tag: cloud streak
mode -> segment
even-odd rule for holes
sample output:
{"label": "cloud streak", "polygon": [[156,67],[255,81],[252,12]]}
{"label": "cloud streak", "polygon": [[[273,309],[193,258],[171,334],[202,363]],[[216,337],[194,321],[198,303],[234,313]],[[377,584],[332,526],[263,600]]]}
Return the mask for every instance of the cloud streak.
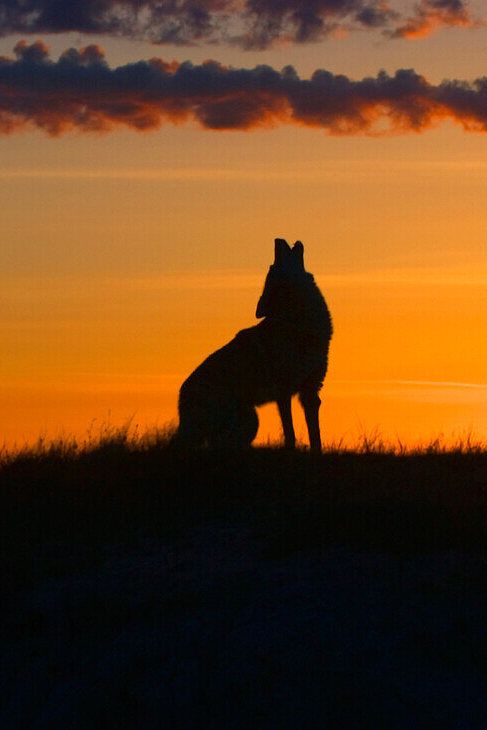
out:
{"label": "cloud streak", "polygon": [[414,15],[398,26],[390,35],[396,38],[415,39],[428,36],[442,27],[477,27],[483,23],[472,18],[466,3],[462,0],[420,0]]}
{"label": "cloud streak", "polygon": [[[380,29],[389,37],[414,38],[426,35],[443,26],[469,26],[474,24],[470,18],[466,0],[420,0],[412,17],[408,17],[384,0],[271,0],[0,0],[0,35],[75,32],[146,40],[158,44],[190,45],[208,43],[230,43],[246,48],[263,49],[280,42],[293,42],[302,43],[322,40],[330,35],[358,29],[363,30]],[[396,3],[396,7],[403,9],[403,3]]]}
{"label": "cloud streak", "polygon": [[279,71],[264,65],[251,69],[227,67],[213,61],[198,65],[165,61],[156,58],[111,68],[106,63],[102,49],[94,45],[79,49],[67,49],[56,62],[50,58],[47,48],[40,40],[30,45],[22,40],[15,46],[15,58],[0,57],[0,133],[8,134],[29,127],[37,127],[54,136],[70,131],[101,132],[124,127],[139,131],[156,129],[167,123],[195,122],[203,128],[217,130],[247,130],[259,127],[292,124],[318,128],[335,135],[374,134],[422,132],[445,118],[457,122],[469,131],[487,131],[487,76],[470,83],[451,79],[434,86],[412,69],[400,69],[392,76],[382,72],[375,77],[354,80],[319,69],[308,79],[301,79],[290,65]]}

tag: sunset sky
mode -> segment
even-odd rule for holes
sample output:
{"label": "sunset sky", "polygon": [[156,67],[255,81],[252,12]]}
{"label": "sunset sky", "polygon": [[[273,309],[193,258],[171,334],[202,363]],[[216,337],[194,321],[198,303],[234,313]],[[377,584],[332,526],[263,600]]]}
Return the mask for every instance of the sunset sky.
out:
{"label": "sunset sky", "polygon": [[[98,432],[103,423],[122,424],[130,418],[143,429],[177,419],[177,388],[205,356],[255,321],[254,313],[277,236],[305,243],[305,262],[327,299],[335,325],[321,416],[324,441],[353,443],[363,432],[411,444],[441,435],[450,440],[469,434],[487,440],[487,8],[482,0],[421,0],[412,3],[380,0],[100,0],[0,0],[0,334],[2,342],[0,408],[2,435],[7,445],[70,433],[79,437]],[[274,405],[261,410],[260,442],[280,436]],[[306,435],[296,407],[297,433]]]}

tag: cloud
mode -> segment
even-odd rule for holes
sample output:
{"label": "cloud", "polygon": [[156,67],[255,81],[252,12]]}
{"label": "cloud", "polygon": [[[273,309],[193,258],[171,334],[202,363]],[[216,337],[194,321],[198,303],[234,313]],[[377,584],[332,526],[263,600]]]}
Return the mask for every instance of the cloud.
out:
{"label": "cloud", "polygon": [[209,43],[228,43],[247,48],[262,49],[281,42],[293,42],[302,43],[322,40],[331,34],[341,33],[356,29],[368,30],[381,29],[390,37],[412,38],[428,34],[438,27],[454,25],[470,26],[474,24],[470,19],[465,0],[421,0],[414,15],[409,19],[403,12],[404,3],[396,2],[402,13],[390,6],[387,0],[73,0],[0,0],[0,35],[74,32],[145,40],[158,44],[191,45]]}
{"label": "cloud", "polygon": [[321,40],[329,35],[340,31],[358,28],[374,28],[386,26],[396,15],[384,0],[310,0],[306,3],[299,0],[246,0],[243,12],[245,32],[233,38],[246,48],[265,48],[279,41],[288,41],[302,43]]}
{"label": "cloud", "polygon": [[93,45],[80,49],[67,49],[56,62],[50,58],[47,47],[40,41],[31,44],[21,41],[15,47],[15,58],[0,57],[0,132],[9,133],[28,127],[37,127],[54,136],[71,130],[101,132],[123,127],[141,131],[156,129],[166,123],[195,122],[204,128],[218,130],[247,130],[262,126],[293,124],[318,128],[335,135],[374,134],[421,132],[443,119],[451,119],[471,131],[487,131],[487,76],[470,83],[451,79],[435,86],[411,69],[400,69],[392,76],[382,72],[375,77],[354,80],[322,70],[315,71],[310,79],[303,79],[289,66],[279,71],[263,64],[252,69],[227,67],[212,60],[199,65],[153,59],[110,68],[100,47]]}
{"label": "cloud", "polygon": [[143,38],[156,42],[191,43],[210,36],[214,22],[225,14],[235,4],[234,0],[0,0],[0,34],[5,36],[14,33],[59,33],[73,31],[81,33]]}
{"label": "cloud", "polygon": [[465,0],[421,0],[415,9],[415,14],[400,25],[389,35],[396,38],[414,39],[428,36],[442,27],[477,27],[483,23],[472,18]]}

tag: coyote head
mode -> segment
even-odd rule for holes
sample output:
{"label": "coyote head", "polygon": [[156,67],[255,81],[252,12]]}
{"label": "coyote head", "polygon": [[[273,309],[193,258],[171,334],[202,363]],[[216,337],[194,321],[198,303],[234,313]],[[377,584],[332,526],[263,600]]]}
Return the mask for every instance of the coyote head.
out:
{"label": "coyote head", "polygon": [[304,248],[300,241],[296,241],[292,249],[284,239],[275,238],[275,261],[270,267],[265,282],[263,292],[257,305],[256,314],[257,318],[281,314],[292,307],[292,303],[294,298],[293,294],[299,284],[299,280],[305,273],[303,256]]}

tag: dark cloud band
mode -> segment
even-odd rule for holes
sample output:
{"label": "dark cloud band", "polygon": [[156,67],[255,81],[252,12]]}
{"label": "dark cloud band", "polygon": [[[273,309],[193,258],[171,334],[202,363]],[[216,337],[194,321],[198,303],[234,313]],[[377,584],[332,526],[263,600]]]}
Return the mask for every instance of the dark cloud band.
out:
{"label": "dark cloud band", "polygon": [[386,0],[274,0],[0,0],[0,35],[36,33],[59,33],[73,31],[82,33],[144,39],[155,43],[190,44],[224,42],[250,48],[264,48],[281,41],[303,42],[320,40],[333,33],[355,29],[380,29],[390,37],[412,38],[424,35],[443,25],[472,25],[467,6],[467,0],[420,0],[412,17],[403,16],[403,3],[396,3],[397,9],[390,6]]}
{"label": "dark cloud band", "polygon": [[177,123],[195,121],[204,128],[245,130],[263,126],[294,124],[320,128],[331,134],[387,134],[393,132],[421,132],[443,119],[452,119],[472,131],[487,131],[487,77],[469,83],[453,80],[434,85],[412,70],[398,70],[393,77],[383,73],[357,81],[317,69],[310,79],[301,79],[291,66],[278,71],[268,66],[258,66],[252,69],[226,67],[211,61],[201,65],[170,63],[155,58],[110,69],[105,61],[102,49],[93,45],[80,50],[69,49],[56,61],[51,60],[44,44],[39,41],[31,45],[22,40],[15,48],[15,58],[0,57],[0,132],[9,133],[28,126],[39,127],[54,136],[70,130],[106,131],[120,127],[142,130],[155,129],[167,122]]}

